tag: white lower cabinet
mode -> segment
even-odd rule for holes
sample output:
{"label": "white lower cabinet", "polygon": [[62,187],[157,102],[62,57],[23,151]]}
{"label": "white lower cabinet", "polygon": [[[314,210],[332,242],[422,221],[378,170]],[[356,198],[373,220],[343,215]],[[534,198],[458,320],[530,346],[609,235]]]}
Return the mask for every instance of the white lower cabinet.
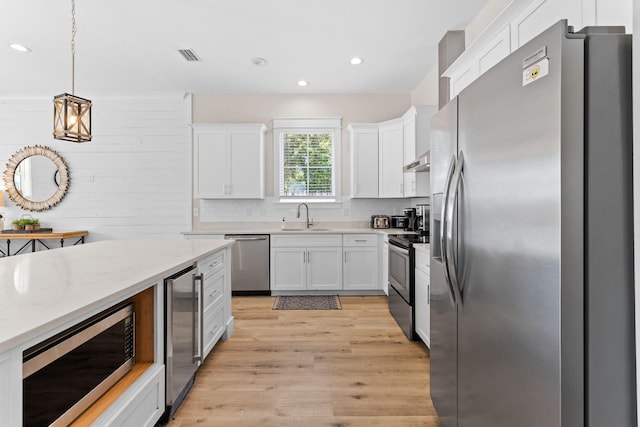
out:
{"label": "white lower cabinet", "polygon": [[[147,427],[153,427],[165,411],[165,366],[160,364],[155,364],[145,372],[141,378],[132,386],[127,389],[126,391],[112,407],[118,409],[113,412],[107,411],[97,420],[91,425],[96,426]],[[118,404],[121,400],[122,404]]]}
{"label": "white lower cabinet", "polygon": [[307,274],[306,255],[306,248],[274,248],[272,245],[271,252],[271,286],[271,290],[278,291],[293,291],[306,290],[306,278]]}
{"label": "white lower cabinet", "polygon": [[342,268],[341,259],[342,247],[314,248],[307,248],[307,290],[338,290],[342,289]]}
{"label": "white lower cabinet", "polygon": [[222,337],[226,329],[226,319],[230,314],[227,317],[225,309],[228,300],[230,300],[230,290],[228,291],[227,283],[230,279],[228,271],[229,262],[226,249],[212,255],[198,262],[198,268],[203,280],[202,297],[202,307],[203,311],[202,324],[203,354],[203,358],[206,358],[220,338]]}
{"label": "white lower cabinet", "polygon": [[316,291],[344,291],[344,293],[379,293],[381,289],[379,239],[378,234],[368,233],[339,235],[329,234],[296,234],[295,236],[278,234],[271,235],[271,277],[271,289],[274,294],[301,293]]}
{"label": "white lower cabinet", "polygon": [[342,248],[342,235],[324,235],[320,236],[308,235],[285,236],[275,235],[271,237],[271,291],[342,290],[342,266],[341,262]]}
{"label": "white lower cabinet", "polygon": [[388,250],[388,237],[386,234],[383,239],[381,255],[381,274],[380,278],[382,286],[382,289],[387,296],[388,294],[388,269],[389,265]]}
{"label": "white lower cabinet", "polygon": [[428,347],[430,347],[430,294],[429,253],[416,250],[415,286],[415,329],[417,334]]}
{"label": "white lower cabinet", "polygon": [[22,352],[13,350],[0,354],[0,412],[6,425],[20,425],[22,418],[22,390],[20,386],[22,379]]}
{"label": "white lower cabinet", "polygon": [[379,289],[378,269],[374,268],[378,263],[377,235],[367,234],[363,235],[344,235],[343,240],[343,290],[374,290]]}

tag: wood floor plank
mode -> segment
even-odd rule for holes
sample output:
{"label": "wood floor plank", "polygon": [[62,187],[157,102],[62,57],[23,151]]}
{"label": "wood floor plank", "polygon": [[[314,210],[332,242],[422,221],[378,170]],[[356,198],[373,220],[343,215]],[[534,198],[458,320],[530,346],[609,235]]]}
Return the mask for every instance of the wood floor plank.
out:
{"label": "wood floor plank", "polygon": [[342,310],[312,311],[271,310],[274,297],[233,297],[235,330],[230,340],[218,343],[197,374],[194,385],[168,427],[204,426],[255,427],[383,427],[439,427],[440,423],[429,396],[429,352],[421,342],[409,342],[388,312],[386,297],[366,296],[340,296]]}

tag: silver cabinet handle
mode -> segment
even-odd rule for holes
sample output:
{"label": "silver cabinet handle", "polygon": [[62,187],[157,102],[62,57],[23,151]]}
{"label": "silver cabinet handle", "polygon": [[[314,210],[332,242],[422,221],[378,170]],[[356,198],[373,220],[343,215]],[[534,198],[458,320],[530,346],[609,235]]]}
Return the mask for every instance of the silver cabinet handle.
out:
{"label": "silver cabinet handle", "polygon": [[447,284],[448,291],[452,305],[455,307],[456,303],[455,294],[452,288],[451,281],[449,277],[447,253],[446,226],[447,222],[447,206],[450,194],[451,185],[456,166],[456,157],[454,153],[451,160],[449,169],[447,173],[447,178],[446,178],[441,211],[440,234],[440,241],[442,261],[445,268],[445,277]]}
{"label": "silver cabinet handle", "polygon": [[453,252],[453,246],[454,234],[453,236],[454,211],[455,205],[458,198],[458,193],[462,177],[462,172],[464,164],[464,157],[462,152],[460,152],[457,162],[456,169],[454,173],[451,189],[447,202],[447,221],[446,232],[447,246],[446,251],[447,262],[446,266],[449,273],[449,278],[459,309],[463,304],[460,290],[460,286],[457,274],[457,267],[455,258]]}
{"label": "silver cabinet handle", "polygon": [[347,261],[347,252],[344,252],[344,262],[346,265]]}

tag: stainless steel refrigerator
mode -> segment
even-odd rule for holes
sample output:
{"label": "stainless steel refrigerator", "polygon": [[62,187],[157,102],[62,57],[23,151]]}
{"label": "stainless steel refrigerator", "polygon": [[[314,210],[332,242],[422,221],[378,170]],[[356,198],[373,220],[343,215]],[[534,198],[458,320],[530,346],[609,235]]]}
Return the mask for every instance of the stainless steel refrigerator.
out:
{"label": "stainless steel refrigerator", "polygon": [[444,427],[583,426],[636,426],[633,259],[631,77],[631,37],[621,27],[593,27],[576,33],[562,20],[503,60],[465,89],[433,118],[431,140],[432,223],[431,298],[431,396]]}

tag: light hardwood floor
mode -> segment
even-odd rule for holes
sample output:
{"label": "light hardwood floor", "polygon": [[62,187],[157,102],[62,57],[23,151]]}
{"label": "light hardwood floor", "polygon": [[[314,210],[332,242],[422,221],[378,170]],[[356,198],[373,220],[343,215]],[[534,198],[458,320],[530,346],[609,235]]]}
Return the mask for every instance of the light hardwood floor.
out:
{"label": "light hardwood floor", "polygon": [[340,296],[342,310],[318,311],[292,311],[272,310],[274,297],[233,297],[233,308],[237,328],[229,341],[220,341],[197,374],[194,386],[168,426],[173,427],[200,426],[261,427],[366,427],[435,427],[440,425],[429,395],[429,366],[428,351],[422,343],[408,341],[388,312],[386,297],[368,296],[364,297]]}

